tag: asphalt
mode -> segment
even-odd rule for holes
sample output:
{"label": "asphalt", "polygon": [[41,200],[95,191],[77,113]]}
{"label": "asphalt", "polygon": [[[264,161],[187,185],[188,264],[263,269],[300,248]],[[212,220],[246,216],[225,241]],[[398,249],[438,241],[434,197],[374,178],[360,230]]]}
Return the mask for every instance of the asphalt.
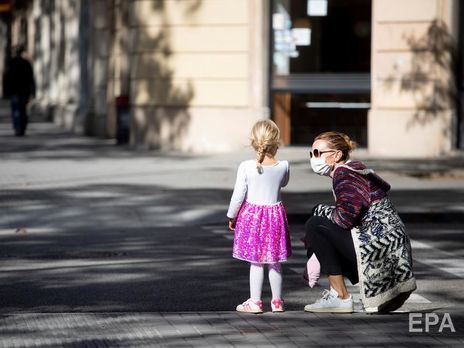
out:
{"label": "asphalt", "polygon": [[[225,226],[225,215],[238,163],[254,155],[248,147],[236,153],[199,155],[116,146],[114,140],[77,136],[64,131],[50,123],[32,122],[25,138],[13,136],[5,104],[0,104],[0,278],[0,347],[116,347],[265,346],[289,347],[328,346],[464,346],[464,237],[464,155],[458,152],[439,159],[376,159],[361,149],[354,153],[354,158],[363,160],[392,184],[391,198],[405,222],[412,240],[418,290],[398,312],[387,315],[367,315],[362,310],[356,285],[348,287],[355,298],[355,313],[348,315],[303,313],[303,306],[317,299],[327,283],[323,278],[317,288],[310,289],[303,283],[301,275],[305,259],[303,245],[299,242],[304,221],[313,205],[320,202],[331,202],[330,182],[310,172],[306,147],[289,147],[279,150],[279,157],[291,162],[291,180],[283,195],[291,226],[294,255],[284,266],[284,288],[287,312],[280,314],[266,313],[262,315],[245,315],[234,312],[235,305],[248,297],[247,264],[232,259],[230,253],[232,236]],[[269,301],[269,287],[263,288],[266,307]]]}

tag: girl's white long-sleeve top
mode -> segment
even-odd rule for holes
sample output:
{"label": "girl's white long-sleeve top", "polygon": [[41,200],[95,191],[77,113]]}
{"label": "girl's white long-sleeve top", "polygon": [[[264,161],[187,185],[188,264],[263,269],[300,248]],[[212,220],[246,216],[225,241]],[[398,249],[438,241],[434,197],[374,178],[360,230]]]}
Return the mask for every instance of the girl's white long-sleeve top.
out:
{"label": "girl's white long-sleeve top", "polygon": [[287,185],[289,178],[289,165],[288,161],[279,161],[273,165],[263,165],[263,170],[261,174],[257,170],[255,160],[248,160],[242,162],[239,166],[235,185],[228,211],[227,217],[232,218],[236,217],[243,202],[245,200],[252,204],[263,205],[272,205],[281,201],[280,192],[281,188]]}

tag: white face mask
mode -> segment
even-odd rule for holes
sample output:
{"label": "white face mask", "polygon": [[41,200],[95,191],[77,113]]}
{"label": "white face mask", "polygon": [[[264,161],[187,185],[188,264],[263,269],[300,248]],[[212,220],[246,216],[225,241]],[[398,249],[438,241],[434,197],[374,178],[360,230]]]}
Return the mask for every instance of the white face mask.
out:
{"label": "white face mask", "polygon": [[312,170],[317,174],[323,176],[328,176],[332,170],[333,166],[327,164],[325,158],[321,156],[317,158],[315,157],[310,158],[311,166]]}

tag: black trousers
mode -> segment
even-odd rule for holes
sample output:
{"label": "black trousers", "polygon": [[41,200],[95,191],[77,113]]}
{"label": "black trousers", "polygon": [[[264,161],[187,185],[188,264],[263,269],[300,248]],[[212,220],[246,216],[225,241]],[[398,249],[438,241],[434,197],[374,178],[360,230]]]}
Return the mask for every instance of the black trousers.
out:
{"label": "black trousers", "polygon": [[315,253],[321,265],[321,274],[332,275],[342,275],[348,278],[352,284],[356,284],[359,280],[358,275],[356,254],[350,230],[343,229],[325,217],[313,216],[305,223],[305,240],[308,247],[308,257]]}
{"label": "black trousers", "polygon": [[13,96],[11,99],[11,107],[13,126],[16,136],[23,136],[26,130],[28,122],[27,107],[28,97],[24,96]]}

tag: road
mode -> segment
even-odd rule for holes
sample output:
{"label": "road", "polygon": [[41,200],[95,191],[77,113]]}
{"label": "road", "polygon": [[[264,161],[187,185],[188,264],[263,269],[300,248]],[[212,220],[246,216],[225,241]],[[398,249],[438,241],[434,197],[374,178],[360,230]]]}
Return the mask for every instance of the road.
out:
{"label": "road", "polygon": [[[190,155],[173,152],[135,151],[127,147],[115,146],[113,141],[71,135],[48,123],[32,123],[26,138],[13,137],[7,119],[3,118],[0,124],[0,206],[2,213],[0,217],[0,308],[2,314],[23,316],[32,313],[91,315],[114,313],[146,313],[152,315],[166,313],[231,313],[238,303],[248,298],[248,268],[246,264],[231,258],[232,233],[226,229],[225,217],[238,163],[252,155],[250,149],[225,155]],[[421,176],[431,165],[437,172],[436,164],[428,162],[413,163],[403,160],[384,162],[370,158],[361,152],[357,155],[378,168],[378,172],[393,185],[391,196],[406,224],[411,237],[418,288],[400,312],[452,312],[456,319],[464,312],[464,236],[464,182],[459,163],[450,167],[452,160],[446,161],[446,171],[436,176]],[[283,148],[280,153],[281,158],[290,160],[292,170],[290,183],[283,196],[290,218],[294,256],[284,266],[284,290],[287,309],[301,316],[304,305],[317,299],[327,283],[324,279],[317,288],[309,289],[301,279],[306,256],[300,239],[307,213],[315,203],[331,201],[330,181],[311,174],[305,148]],[[356,301],[356,310],[364,317],[355,286],[350,286]],[[266,284],[264,291],[264,302],[269,302],[270,289]],[[403,317],[405,330],[409,320]]]}

